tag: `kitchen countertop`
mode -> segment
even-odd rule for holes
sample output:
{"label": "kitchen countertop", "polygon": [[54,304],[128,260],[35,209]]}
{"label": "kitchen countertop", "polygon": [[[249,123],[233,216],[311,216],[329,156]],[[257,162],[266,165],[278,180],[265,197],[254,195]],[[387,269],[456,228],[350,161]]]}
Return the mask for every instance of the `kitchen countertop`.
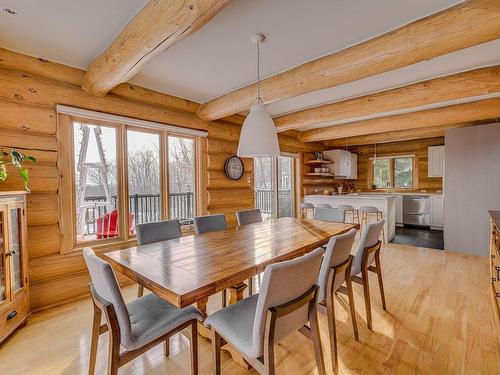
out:
{"label": "kitchen countertop", "polygon": [[396,198],[396,194],[392,194],[388,193],[387,194],[379,193],[375,194],[357,193],[348,193],[350,194],[332,195],[318,194],[306,195],[309,197],[320,197],[324,198],[328,197],[330,198],[345,199],[359,198],[360,199],[378,199],[382,200],[392,198]]}

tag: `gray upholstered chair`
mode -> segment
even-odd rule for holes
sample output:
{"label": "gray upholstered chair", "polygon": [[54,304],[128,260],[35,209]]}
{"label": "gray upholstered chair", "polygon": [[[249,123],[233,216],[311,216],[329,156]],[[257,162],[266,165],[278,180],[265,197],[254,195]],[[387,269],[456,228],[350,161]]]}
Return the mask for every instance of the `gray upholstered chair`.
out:
{"label": "gray upholstered chair", "polygon": [[[356,319],[352,285],[351,278],[351,267],[353,258],[350,254],[357,233],[357,229],[352,229],[347,233],[331,237],[327,245],[325,253],[318,278],[319,293],[318,294],[319,311],[327,314],[329,329],[331,355],[333,371],[334,373],[338,373],[338,356],[336,332],[334,300],[336,293],[340,292],[348,296],[352,323],[355,339],[359,339]],[[346,287],[342,286],[345,281]]]}
{"label": "gray upholstered chair", "polygon": [[263,221],[262,216],[260,209],[256,208],[257,209],[253,209],[237,211],[236,214],[237,218],[238,226],[249,225],[249,224],[258,223]]}
{"label": "gray upholstered chair", "polygon": [[[365,228],[358,243],[356,254],[351,269],[351,280],[363,286],[368,329],[372,329],[372,321],[368,270],[377,274],[383,309],[386,310],[385,296],[382,277],[380,258],[381,241],[379,240],[385,221],[384,219],[377,222],[366,224]],[[361,273],[361,277],[357,276]]]}
{"label": "gray upholstered chair", "polygon": [[[371,206],[363,206],[359,208],[359,212],[361,213],[361,233],[363,230],[363,222],[368,225],[369,219],[369,215],[375,215],[376,219],[376,221],[379,221],[383,219],[383,211],[379,210],[377,207]],[[384,228],[382,226],[382,232],[383,242],[386,243],[385,234]]]}
{"label": "gray upholstered chair", "polygon": [[345,221],[345,212],[344,210],[328,208],[316,208],[314,214],[314,219],[317,220],[331,222],[344,223]]}
{"label": "gray upholstered chair", "polygon": [[311,210],[314,215],[314,212],[315,206],[311,203],[304,202],[300,204],[301,213],[302,219],[305,215],[306,220],[308,218],[308,214],[310,210]]}
{"label": "gray upholstered chair", "polygon": [[[238,226],[242,226],[261,222],[263,221],[262,216],[260,209],[256,208],[257,209],[242,210],[236,212]],[[249,295],[253,295],[253,278],[248,278]]]}
{"label": "gray upholstered chair", "polygon": [[[195,217],[194,220],[195,232],[197,235],[211,232],[224,230],[227,229],[227,222],[224,214],[213,214],[215,215],[210,215]],[[225,307],[227,304],[227,299],[226,288],[222,292],[222,307]]]}
{"label": "gray upholstered chair", "polygon": [[[237,349],[251,366],[261,374],[271,375],[275,373],[274,364],[274,346],[283,339],[294,331],[299,330],[312,340],[315,352],[319,375],[325,374],[325,370],[321,345],[319,337],[319,330],[317,316],[317,287],[316,283],[323,255],[323,249],[317,249],[299,258],[270,265],[266,268],[260,293],[247,298],[214,313],[206,319],[205,324],[211,327],[215,374],[220,374],[220,347],[223,339]],[[305,326],[309,322],[311,327]]]}
{"label": "gray upholstered chair", "polygon": [[326,208],[330,209],[334,208],[329,204],[326,204],[322,203],[321,204],[317,204],[315,208],[317,209],[318,208]]}
{"label": "gray upholstered chair", "polygon": [[[137,242],[138,245],[145,245],[151,243],[173,239],[178,238],[182,236],[179,220],[175,219],[172,220],[155,222],[139,224],[136,226]],[[144,291],[144,287],[140,284],[138,287],[138,297],[143,296]]]}
{"label": "gray upholstered chair", "polygon": [[[153,294],[149,294],[125,305],[115,274],[110,264],[97,257],[90,248],[84,248],[83,253],[91,278],[90,290],[94,308],[94,313],[91,340],[89,367],[89,374],[94,375],[99,335],[107,331],[109,332],[108,367],[107,374],[114,375],[118,374],[118,368],[127,363],[158,344],[163,342],[165,346],[165,355],[169,356],[169,337],[188,327],[191,327],[191,374],[197,374],[198,370],[197,347],[197,321],[202,319],[202,314],[196,307],[192,306],[180,309]],[[106,323],[101,326],[101,318],[103,312]],[[120,346],[126,350],[120,353]]]}
{"label": "gray upholstered chair", "polygon": [[355,223],[356,220],[359,225],[360,223],[359,211],[356,209],[351,205],[340,205],[336,207],[338,208],[336,209],[345,210],[346,212],[350,212],[352,216],[352,223]]}
{"label": "gray upholstered chair", "polygon": [[219,231],[227,229],[227,224],[226,219],[224,214],[216,214],[212,215],[209,215],[196,217],[194,218],[195,234],[201,234],[210,232]]}

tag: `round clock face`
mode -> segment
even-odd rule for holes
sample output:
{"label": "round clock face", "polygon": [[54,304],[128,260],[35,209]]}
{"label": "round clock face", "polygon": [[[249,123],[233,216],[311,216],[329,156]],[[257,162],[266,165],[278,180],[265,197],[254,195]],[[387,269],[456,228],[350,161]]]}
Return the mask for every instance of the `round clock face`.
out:
{"label": "round clock face", "polygon": [[225,173],[228,178],[232,180],[237,180],[241,179],[244,173],[244,164],[242,160],[238,157],[236,156],[231,156],[226,160],[225,165]]}

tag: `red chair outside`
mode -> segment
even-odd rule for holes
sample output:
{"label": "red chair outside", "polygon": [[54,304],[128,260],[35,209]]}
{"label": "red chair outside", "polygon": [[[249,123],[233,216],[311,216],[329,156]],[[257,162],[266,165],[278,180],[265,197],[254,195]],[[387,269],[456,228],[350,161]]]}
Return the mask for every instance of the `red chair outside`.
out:
{"label": "red chair outside", "polygon": [[[96,231],[97,239],[112,238],[118,236],[118,230],[117,226],[118,222],[118,212],[115,208],[114,210],[98,218],[97,219],[97,229]],[[128,214],[129,234],[135,234],[135,229],[134,216],[133,212]]]}

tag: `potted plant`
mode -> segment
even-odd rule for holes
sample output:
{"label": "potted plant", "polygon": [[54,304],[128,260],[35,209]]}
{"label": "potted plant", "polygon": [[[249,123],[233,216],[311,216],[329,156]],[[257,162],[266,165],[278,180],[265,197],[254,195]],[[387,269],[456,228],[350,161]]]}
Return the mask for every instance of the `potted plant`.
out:
{"label": "potted plant", "polygon": [[19,174],[23,180],[25,191],[30,192],[28,186],[29,178],[29,174],[27,169],[22,167],[25,161],[29,161],[35,163],[36,159],[35,157],[26,155],[14,149],[13,148],[10,152],[0,151],[0,183],[5,181],[8,177],[7,165],[12,165],[19,170]]}

